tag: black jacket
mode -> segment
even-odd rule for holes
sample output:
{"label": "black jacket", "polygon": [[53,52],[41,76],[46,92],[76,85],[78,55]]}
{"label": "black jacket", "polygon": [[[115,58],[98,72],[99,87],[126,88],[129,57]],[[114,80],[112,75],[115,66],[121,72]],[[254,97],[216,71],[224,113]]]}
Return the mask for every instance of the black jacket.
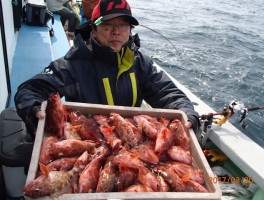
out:
{"label": "black jacket", "polygon": [[140,107],[143,99],[154,108],[178,109],[184,111],[194,126],[193,128],[197,130],[198,122],[198,114],[194,110],[193,105],[183,92],[181,92],[164,72],[157,69],[151,59],[139,51],[131,38],[128,44],[121,53],[113,52],[110,48],[102,47],[92,37],[86,43],[79,34],[75,39],[74,45],[65,56],[53,62],[39,74],[20,85],[15,96],[15,101],[17,112],[26,123],[29,117],[35,114],[42,102],[46,100],[51,92],[58,93],[62,96],[64,96],[66,101],[92,103],[113,105],[132,106]]}

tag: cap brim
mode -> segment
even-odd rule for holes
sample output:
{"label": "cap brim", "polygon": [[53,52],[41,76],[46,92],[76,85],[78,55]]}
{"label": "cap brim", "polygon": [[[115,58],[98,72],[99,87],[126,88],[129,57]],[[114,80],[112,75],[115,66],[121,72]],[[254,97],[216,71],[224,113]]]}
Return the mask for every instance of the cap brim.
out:
{"label": "cap brim", "polygon": [[137,26],[135,25],[139,25],[138,21],[133,17],[131,15],[116,13],[114,14],[110,14],[103,16],[102,21],[105,21],[113,19],[119,17],[123,16],[127,18],[131,24]]}

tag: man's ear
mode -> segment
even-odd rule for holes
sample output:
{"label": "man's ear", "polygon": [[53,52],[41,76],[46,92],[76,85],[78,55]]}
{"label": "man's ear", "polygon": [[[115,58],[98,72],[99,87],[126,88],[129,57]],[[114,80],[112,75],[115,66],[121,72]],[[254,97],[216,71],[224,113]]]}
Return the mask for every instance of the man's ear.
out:
{"label": "man's ear", "polygon": [[93,31],[96,31],[97,30],[97,26],[95,24],[91,24],[91,27]]}
{"label": "man's ear", "polygon": [[97,31],[97,27],[94,25],[91,26],[92,30],[92,35],[95,39],[95,32]]}

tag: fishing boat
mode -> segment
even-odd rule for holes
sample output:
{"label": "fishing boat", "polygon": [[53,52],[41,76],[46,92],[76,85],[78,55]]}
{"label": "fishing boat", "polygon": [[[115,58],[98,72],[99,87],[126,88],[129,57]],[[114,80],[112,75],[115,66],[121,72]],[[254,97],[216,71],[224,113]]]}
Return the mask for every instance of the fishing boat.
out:
{"label": "fishing boat", "polygon": [[[25,127],[23,123],[15,113],[13,98],[19,84],[38,73],[53,60],[65,55],[70,46],[58,16],[55,16],[55,21],[53,28],[55,33],[53,37],[50,36],[49,27],[41,27],[29,26],[21,21],[21,7],[22,1],[0,1],[0,9],[1,47],[0,57],[1,91],[0,102],[1,120],[6,119],[11,120],[10,124],[0,128],[1,154],[1,174],[0,199],[22,199],[22,188],[25,184],[26,176],[24,172],[23,157],[27,152],[23,152],[23,148],[32,148],[32,141],[28,141],[23,131]],[[217,183],[221,185],[222,193],[222,199],[243,199],[264,200],[264,168],[262,164],[264,155],[264,149],[257,144],[226,120],[221,123],[214,123],[214,121],[226,118],[224,111],[218,115],[214,115],[215,111],[198,97],[194,95],[191,91],[168,74],[171,79],[192,101],[196,110],[201,116],[202,127],[201,132],[196,135],[201,147],[217,178],[212,178],[212,184]],[[24,144],[15,144],[9,141],[17,141],[16,137],[22,138]],[[161,66],[157,66],[160,70],[164,70]],[[8,129],[12,134],[5,133]],[[19,125],[17,129],[14,123]],[[4,113],[8,110],[8,114]]]}

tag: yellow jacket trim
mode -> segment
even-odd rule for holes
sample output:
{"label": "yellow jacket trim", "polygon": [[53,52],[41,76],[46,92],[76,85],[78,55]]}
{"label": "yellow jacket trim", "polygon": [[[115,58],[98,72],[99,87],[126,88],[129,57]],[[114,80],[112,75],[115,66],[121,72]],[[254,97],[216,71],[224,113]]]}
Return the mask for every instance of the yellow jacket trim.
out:
{"label": "yellow jacket trim", "polygon": [[103,82],[106,96],[108,104],[109,105],[114,105],[114,102],[112,94],[110,85],[109,80],[108,78],[103,78]]}
{"label": "yellow jacket trim", "polygon": [[133,100],[132,107],[134,107],[136,103],[137,99],[137,87],[135,74],[133,71],[131,74],[130,72],[130,77],[132,86],[133,96]]}
{"label": "yellow jacket trim", "polygon": [[119,78],[122,73],[128,70],[129,70],[129,68],[133,65],[134,61],[134,53],[131,49],[127,48],[126,47],[125,51],[123,47],[122,50],[120,54],[118,52],[117,54],[118,66],[119,70],[118,72],[117,79]]}

